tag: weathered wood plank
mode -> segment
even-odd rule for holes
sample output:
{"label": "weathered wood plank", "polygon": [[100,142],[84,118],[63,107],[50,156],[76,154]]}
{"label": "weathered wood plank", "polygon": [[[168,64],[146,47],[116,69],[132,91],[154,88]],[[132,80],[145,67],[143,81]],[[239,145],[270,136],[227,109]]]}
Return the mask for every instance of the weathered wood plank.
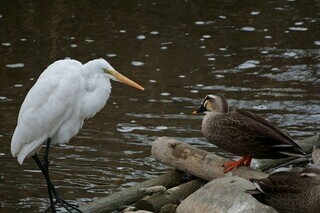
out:
{"label": "weathered wood plank", "polygon": [[145,196],[144,194],[139,192],[138,189],[148,187],[159,185],[165,186],[166,188],[170,188],[178,185],[183,182],[183,173],[175,170],[164,174],[158,177],[145,181],[134,186],[115,193],[106,197],[95,200],[95,201],[80,207],[81,211],[86,213],[107,212],[111,212],[115,210],[121,206],[132,204],[136,202]]}
{"label": "weathered wood plank", "polygon": [[[201,178],[209,181],[217,177],[230,176],[239,176],[246,179],[253,178],[263,178],[267,176],[267,174],[247,167],[242,167],[230,172],[226,174],[223,171],[222,164],[228,160],[224,158],[197,148],[185,143],[180,142],[172,138],[163,137],[156,140],[155,141],[152,148],[152,153],[155,158],[163,163]],[[138,192],[138,189],[145,187],[150,187],[158,185],[162,185],[169,188],[179,185],[183,182],[182,172],[172,171],[153,179],[147,180],[134,186],[124,190],[94,201],[80,207],[81,211],[86,212],[112,212],[121,206],[133,204],[145,196],[143,194]],[[314,147],[320,145],[320,133],[314,136],[297,142],[303,149],[307,153],[311,153]],[[266,169],[276,166],[282,163],[288,162],[290,158],[281,161],[271,160],[264,162],[261,168]]]}
{"label": "weathered wood plank", "polygon": [[222,166],[228,159],[221,157],[209,152],[200,149],[186,143],[181,142],[169,137],[160,137],[155,140],[152,146],[152,155],[159,161],[165,164],[173,167],[179,170],[184,171],[193,175],[201,178],[205,180],[209,181],[215,178],[219,177],[236,175],[247,179],[252,178],[262,178],[267,177],[267,174],[252,169],[247,167],[241,167],[235,170],[225,174]]}

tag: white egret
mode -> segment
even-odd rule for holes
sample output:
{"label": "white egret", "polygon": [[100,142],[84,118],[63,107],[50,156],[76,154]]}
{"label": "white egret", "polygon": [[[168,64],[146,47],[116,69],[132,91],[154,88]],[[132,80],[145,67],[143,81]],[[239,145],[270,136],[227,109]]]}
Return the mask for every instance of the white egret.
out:
{"label": "white egret", "polygon": [[[52,64],[42,73],[37,81],[28,93],[20,109],[16,128],[13,135],[11,143],[11,151],[13,156],[17,158],[19,163],[22,164],[26,158],[32,156],[42,172],[46,180],[49,195],[51,211],[56,212],[55,204],[60,203],[69,213],[73,210],[80,212],[75,205],[70,204],[63,200],[57,191],[50,179],[48,167],[49,168],[48,157],[50,145],[67,143],[81,128],[85,119],[92,117],[105,106],[111,91],[111,86],[110,79],[121,82],[141,90],[145,90],[141,86],[119,73],[104,59],[96,59],[83,64],[78,61],[70,59],[58,60]],[[43,144],[46,144],[43,160],[39,161],[38,154]]]}

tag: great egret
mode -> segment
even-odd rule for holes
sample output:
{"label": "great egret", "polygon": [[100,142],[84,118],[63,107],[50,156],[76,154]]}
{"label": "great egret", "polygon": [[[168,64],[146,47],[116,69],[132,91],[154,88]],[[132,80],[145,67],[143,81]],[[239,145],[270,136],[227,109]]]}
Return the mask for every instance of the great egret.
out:
{"label": "great egret", "polygon": [[226,99],[220,95],[212,95],[210,94],[205,97],[199,109],[192,114],[209,111],[204,118],[202,124],[202,132],[207,140],[221,148],[232,153],[243,156],[239,161],[233,162],[228,162],[224,164],[225,172],[231,171],[232,169],[243,165],[250,166],[252,158],[264,159],[277,159],[292,156],[305,156],[305,154],[301,148],[287,135],[270,122],[257,115],[247,111],[235,108],[229,111],[229,108]]}
{"label": "great egret", "polygon": [[[48,157],[51,144],[66,144],[75,135],[76,135],[82,126],[85,119],[92,117],[103,108],[110,95],[111,89],[110,79],[121,82],[141,90],[145,90],[141,86],[119,73],[104,59],[96,59],[83,64],[78,61],[70,59],[63,59],[55,62],[49,66],[40,76],[36,83],[30,90],[21,106],[16,127],[11,142],[11,151],[13,156],[17,158],[19,163],[22,164],[26,158],[32,156],[46,179],[50,202],[50,207],[53,212],[56,212],[55,204],[60,203],[70,213],[72,209],[81,212],[73,205],[68,203],[62,199],[50,179]],[[38,154],[42,146],[46,141],[46,145],[43,160],[39,161]]]}

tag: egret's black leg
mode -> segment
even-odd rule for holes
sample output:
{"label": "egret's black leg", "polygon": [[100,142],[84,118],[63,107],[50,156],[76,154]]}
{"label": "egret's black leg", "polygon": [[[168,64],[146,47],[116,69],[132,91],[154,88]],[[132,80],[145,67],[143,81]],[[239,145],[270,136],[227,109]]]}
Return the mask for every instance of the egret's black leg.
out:
{"label": "egret's black leg", "polygon": [[[38,166],[42,172],[45,178],[47,183],[48,193],[49,193],[50,205],[49,209],[47,209],[47,211],[51,209],[52,212],[56,212],[55,205],[55,204],[60,203],[62,207],[66,209],[67,211],[71,213],[72,211],[68,208],[70,208],[78,212],[82,212],[80,210],[76,208],[76,205],[70,204],[63,199],[62,198],[55,187],[51,181],[49,174],[49,163],[48,158],[51,140],[49,137],[46,145],[45,152],[43,157],[43,161],[41,162],[38,157],[36,153],[33,157],[33,158],[36,162]],[[53,193],[55,197],[55,202],[53,199],[52,193]]]}
{"label": "egret's black leg", "polygon": [[50,180],[48,176],[48,174],[44,169],[42,164],[37,156],[37,154],[36,154],[32,156],[35,161],[40,169],[45,178],[47,183],[47,187],[50,201],[50,206],[52,210],[52,212],[56,212],[54,205],[54,201],[53,200],[51,187]]}

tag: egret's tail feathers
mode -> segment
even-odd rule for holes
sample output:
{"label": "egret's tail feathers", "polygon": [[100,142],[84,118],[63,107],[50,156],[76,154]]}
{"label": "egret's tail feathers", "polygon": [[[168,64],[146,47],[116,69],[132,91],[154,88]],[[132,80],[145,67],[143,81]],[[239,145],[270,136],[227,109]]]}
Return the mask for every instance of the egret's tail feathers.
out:
{"label": "egret's tail feathers", "polygon": [[25,155],[19,155],[18,154],[17,159],[20,165],[22,165],[24,161],[27,156]]}
{"label": "egret's tail feathers", "polygon": [[22,164],[26,158],[33,155],[38,152],[41,148],[41,144],[45,141],[47,137],[45,136],[43,136],[43,137],[27,143],[21,143],[21,141],[15,141],[13,140],[11,144],[11,151],[13,156],[16,157],[19,163]]}

